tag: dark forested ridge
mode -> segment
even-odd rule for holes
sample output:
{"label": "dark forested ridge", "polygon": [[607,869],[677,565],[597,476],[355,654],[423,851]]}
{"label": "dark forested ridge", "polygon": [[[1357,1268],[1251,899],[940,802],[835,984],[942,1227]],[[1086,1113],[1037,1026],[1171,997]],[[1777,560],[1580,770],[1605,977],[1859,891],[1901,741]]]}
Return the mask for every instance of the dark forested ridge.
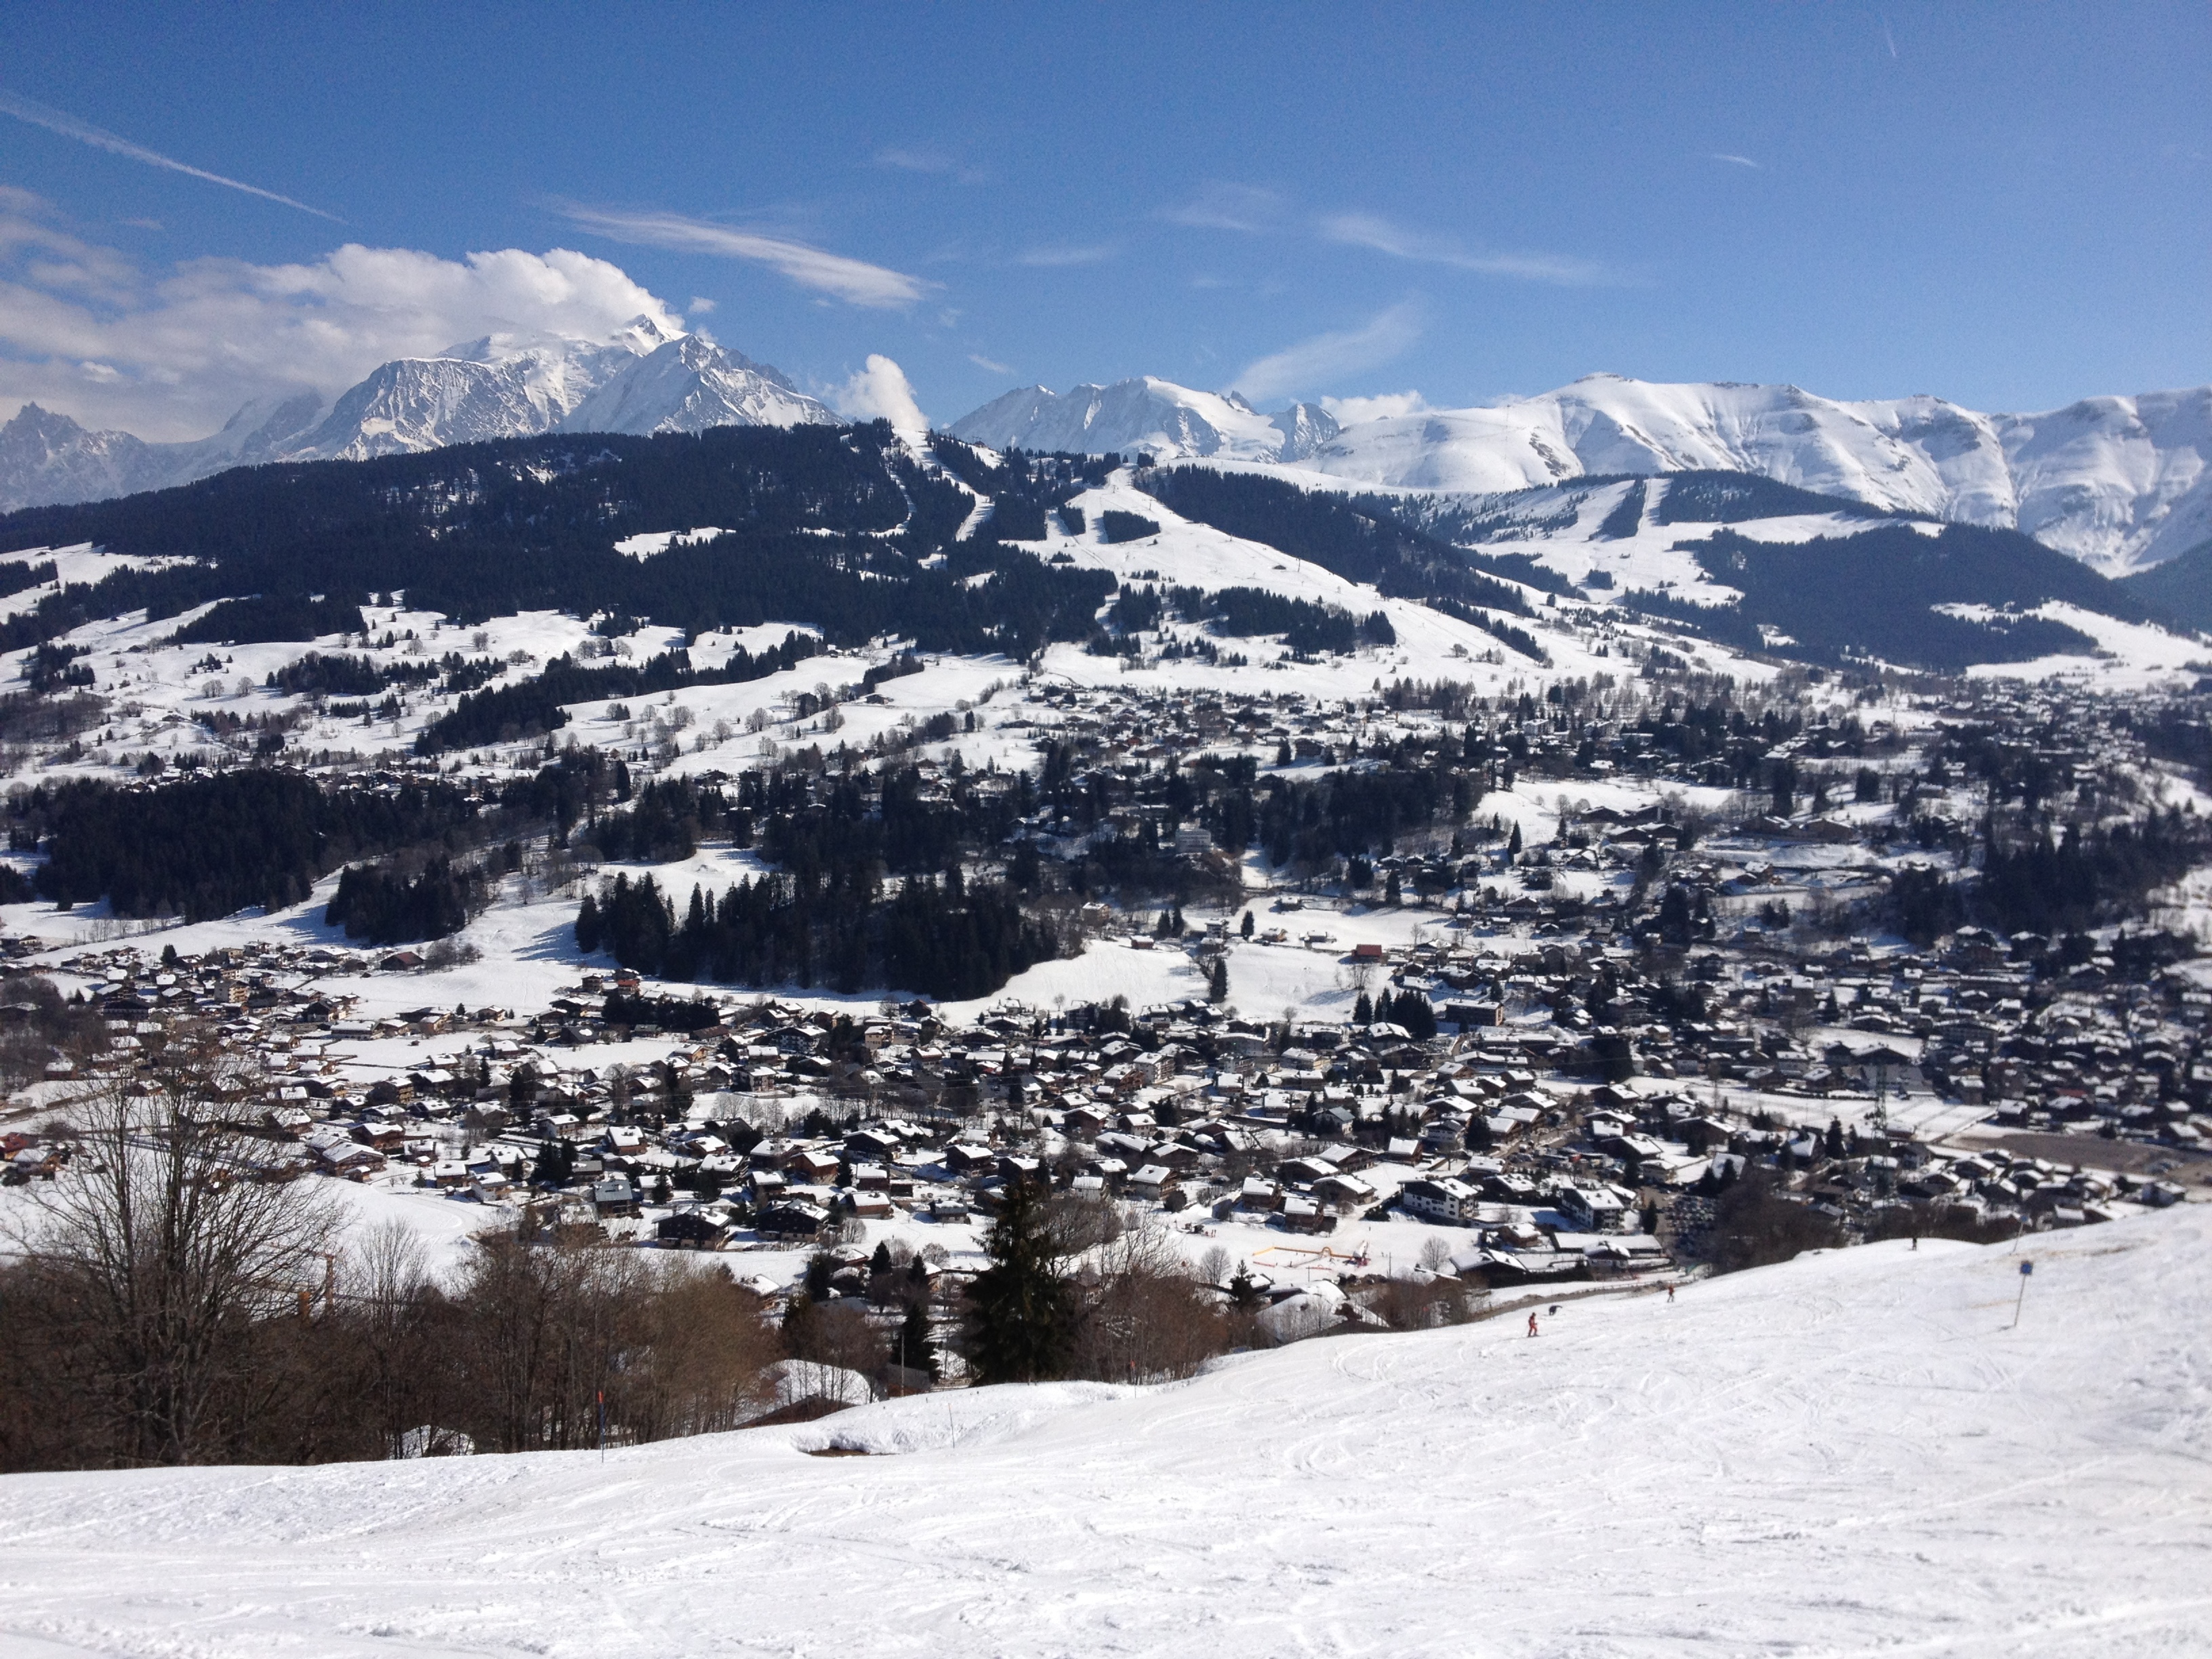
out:
{"label": "dark forested ridge", "polygon": [[1755,474],[1709,471],[1690,471],[1668,474],[1656,482],[1663,484],[1653,517],[1657,524],[1698,523],[1726,525],[1776,517],[1825,514],[1872,520],[1910,517],[1844,497],[1826,495]]}
{"label": "dark forested ridge", "polygon": [[2087,653],[2095,643],[2078,630],[2041,617],[2002,613],[1987,622],[1948,615],[1930,608],[1940,605],[1977,605],[2021,610],[2056,599],[2127,621],[2151,621],[2153,613],[2140,598],[2077,562],[2015,532],[1950,525],[1934,536],[1902,524],[1879,526],[1860,534],[1788,544],[1760,542],[1725,528],[1688,545],[1713,580],[1739,590],[1743,599],[1728,607],[1698,606],[1670,595],[1641,592],[1625,596],[1632,608],[1674,617],[1723,642],[1759,650],[1762,625],[1789,637],[1771,648],[1824,662],[1861,654],[1947,672],[1975,662],[2021,661],[2057,653]]}
{"label": "dark forested ridge", "polygon": [[[1051,638],[1082,638],[1109,586],[1099,574],[1047,566],[1000,533],[952,545],[973,499],[948,477],[918,466],[879,423],[847,428],[718,428],[696,434],[554,436],[459,447],[411,455],[239,469],[191,485],[82,506],[30,509],[0,518],[0,550],[90,541],[112,551],[187,559],[164,569],[116,571],[94,585],[74,585],[0,626],[0,648],[21,649],[88,621],[143,607],[155,620],[222,599],[179,637],[213,642],[312,637],[359,629],[354,607],[372,595],[404,591],[410,604],[468,622],[533,608],[611,613],[690,629],[804,621],[841,644],[893,632],[942,651],[1028,653]],[[1079,465],[1008,459],[1009,530],[1027,509],[1080,487]],[[614,551],[615,542],[639,532],[702,526],[726,532],[639,561]],[[925,568],[921,561],[950,550],[950,562]]]}
{"label": "dark forested ridge", "polygon": [[2142,602],[2185,625],[2200,629],[2212,629],[2212,541],[2203,542],[2166,562],[2121,579],[2117,586]]}

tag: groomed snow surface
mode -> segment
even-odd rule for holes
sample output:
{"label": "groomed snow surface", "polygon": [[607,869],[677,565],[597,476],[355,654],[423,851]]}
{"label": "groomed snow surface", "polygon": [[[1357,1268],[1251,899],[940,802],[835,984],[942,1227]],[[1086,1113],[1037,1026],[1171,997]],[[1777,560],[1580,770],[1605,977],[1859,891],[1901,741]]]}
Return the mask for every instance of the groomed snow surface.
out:
{"label": "groomed snow surface", "polygon": [[[2193,1655],[2212,1650],[2212,1300],[2204,1273],[2212,1209],[2191,1208],[2006,1247],[1872,1245],[1657,1294],[1567,1303],[1532,1341],[1520,1314],[1449,1331],[1324,1340],[1235,1358],[1185,1386],[994,1388],[870,1406],[815,1423],[617,1451],[390,1464],[27,1476],[0,1482],[0,1650],[21,1655]],[[2010,1328],[2023,1256],[2035,1262],[2019,1328]]]}

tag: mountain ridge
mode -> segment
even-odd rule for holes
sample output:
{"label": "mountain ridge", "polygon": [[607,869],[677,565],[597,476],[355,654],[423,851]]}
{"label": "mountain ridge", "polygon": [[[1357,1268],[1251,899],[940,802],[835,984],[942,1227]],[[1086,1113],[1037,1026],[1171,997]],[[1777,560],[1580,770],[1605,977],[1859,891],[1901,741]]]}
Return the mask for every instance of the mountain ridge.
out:
{"label": "mountain ridge", "polygon": [[[1595,374],[1549,392],[1466,409],[1417,409],[1348,422],[1311,402],[1262,413],[1236,392],[1201,392],[1152,375],[1054,392],[1042,385],[1014,389],[949,425],[951,435],[996,448],[1122,453],[1290,470],[1315,485],[1483,497],[1590,477],[1733,471],[1890,511],[2022,532],[2114,578],[2154,569],[2212,538],[2212,386],[2091,398],[2036,414],[1983,414],[1930,395],[1843,403],[1786,384],[1648,382]],[[180,444],[152,444],[120,431],[94,431],[32,403],[0,428],[0,510],[100,500],[187,483],[230,466],[277,460],[350,459],[538,433],[697,431],[718,425],[834,423],[839,417],[778,371],[695,333],[676,333],[641,316],[606,340],[496,336],[380,365],[326,406],[313,391],[295,388],[246,405],[216,434]]]}
{"label": "mountain ridge", "polygon": [[1666,384],[1598,374],[1549,392],[1478,408],[1413,410],[1341,424],[1322,410],[1293,444],[1287,423],[1311,404],[1262,417],[1233,394],[1199,392],[1152,376],[1055,394],[1040,386],[1007,393],[951,424],[952,435],[999,447],[1084,448],[1203,460],[1289,464],[1352,484],[1473,495],[1500,494],[1588,475],[1718,471],[1753,473],[1816,492],[1982,527],[2017,528],[2109,575],[2153,567],[2212,536],[2212,386],[2081,400],[2058,410],[2024,415],[1985,415],[1931,396],[1842,403],[1792,386],[1733,382]]}

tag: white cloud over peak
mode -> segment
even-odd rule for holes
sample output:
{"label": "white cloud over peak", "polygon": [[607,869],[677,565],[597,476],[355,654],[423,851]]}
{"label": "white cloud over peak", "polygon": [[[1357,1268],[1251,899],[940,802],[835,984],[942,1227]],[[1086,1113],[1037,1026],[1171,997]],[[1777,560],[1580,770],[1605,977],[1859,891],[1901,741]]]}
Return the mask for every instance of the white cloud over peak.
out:
{"label": "white cloud over peak", "polygon": [[830,400],[837,411],[857,422],[885,418],[900,434],[919,438],[927,434],[929,422],[918,405],[911,386],[897,362],[880,354],[870,354],[863,368],[832,392]]}
{"label": "white cloud over peak", "polygon": [[119,427],[155,441],[206,436],[249,399],[304,385],[332,395],[395,356],[425,356],[483,335],[559,335],[605,339],[641,314],[674,332],[684,325],[669,307],[613,264],[571,250],[495,250],[450,259],[417,250],[345,245],[312,262],[266,265],[226,258],[194,259],[160,272],[78,235],[40,198],[21,190],[0,190],[0,416],[33,399],[94,427]]}
{"label": "white cloud over peak", "polygon": [[729,258],[767,265],[799,287],[863,307],[901,309],[921,299],[931,285],[916,277],[782,236],[663,211],[609,210],[568,204],[557,210],[577,227],[622,242]]}
{"label": "white cloud over peak", "polygon": [[1319,400],[1322,408],[1342,426],[1351,426],[1365,421],[1425,413],[1430,407],[1420,392],[1410,390],[1401,392],[1348,398],[1322,397]]}
{"label": "white cloud over peak", "polygon": [[1382,365],[1401,355],[1421,336],[1424,310],[1419,300],[1409,300],[1384,310],[1357,329],[1319,334],[1252,362],[1235,377],[1231,385],[1249,399],[1261,404],[1284,396],[1312,392],[1328,381]]}

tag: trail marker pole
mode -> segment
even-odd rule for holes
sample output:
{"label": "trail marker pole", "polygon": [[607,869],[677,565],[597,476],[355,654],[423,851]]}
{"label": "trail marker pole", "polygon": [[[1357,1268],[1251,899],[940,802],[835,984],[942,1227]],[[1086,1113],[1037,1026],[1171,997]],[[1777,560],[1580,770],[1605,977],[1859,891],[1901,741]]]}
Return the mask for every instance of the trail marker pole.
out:
{"label": "trail marker pole", "polygon": [[2033,1273],[2033,1264],[2032,1260],[2022,1260],[2020,1264],[2020,1285],[2016,1301],[2014,1319],[2010,1328],[2018,1328],[2027,1285]]}
{"label": "trail marker pole", "polygon": [[597,1392],[597,1401],[599,1438],[599,1447],[601,1462],[604,1463],[605,1449],[605,1412],[603,1389]]}

